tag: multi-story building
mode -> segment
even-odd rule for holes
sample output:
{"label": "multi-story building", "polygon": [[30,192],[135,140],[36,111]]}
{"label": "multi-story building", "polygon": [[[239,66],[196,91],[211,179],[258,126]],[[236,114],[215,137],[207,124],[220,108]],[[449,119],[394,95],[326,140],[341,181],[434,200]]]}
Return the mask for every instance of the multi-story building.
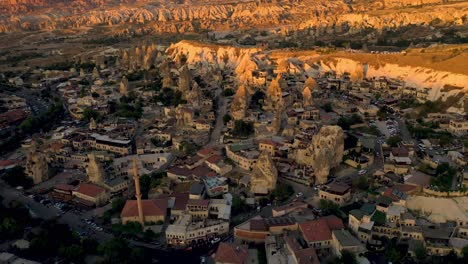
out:
{"label": "multi-story building", "polygon": [[231,159],[234,163],[243,169],[248,170],[252,170],[255,164],[260,153],[259,151],[255,149],[252,145],[244,145],[236,144],[238,145],[234,145],[226,146],[226,153],[227,157]]}
{"label": "multi-story building", "polygon": [[319,195],[320,199],[323,199],[331,201],[341,206],[349,200],[351,196],[351,189],[349,185],[336,183],[330,183],[332,184],[327,185],[319,190]]}
{"label": "multi-story building", "polygon": [[458,119],[454,120],[450,120],[449,124],[448,129],[449,132],[455,135],[460,136],[468,134],[468,120],[464,119]]}

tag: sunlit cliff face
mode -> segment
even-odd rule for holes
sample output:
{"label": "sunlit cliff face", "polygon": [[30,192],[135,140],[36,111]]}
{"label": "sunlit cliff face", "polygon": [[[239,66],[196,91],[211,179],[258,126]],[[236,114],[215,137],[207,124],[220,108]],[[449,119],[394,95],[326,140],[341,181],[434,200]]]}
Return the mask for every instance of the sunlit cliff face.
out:
{"label": "sunlit cliff face", "polygon": [[467,23],[468,3],[460,3],[443,7],[427,6],[420,8],[409,8],[401,9],[401,6],[427,4],[442,1],[430,0],[417,1],[413,0],[361,1],[354,1],[350,4],[343,0],[332,1],[324,0],[309,0],[291,1],[287,0],[267,1],[240,0],[236,1],[221,1],[192,0],[178,1],[156,0],[33,0],[5,0],[0,3],[0,13],[6,14],[0,17],[0,32],[9,32],[21,30],[48,30],[64,28],[76,28],[101,25],[124,25],[136,33],[149,32],[171,32],[175,33],[220,30],[250,29],[282,26],[282,34],[287,34],[289,30],[306,30],[313,36],[327,34],[353,34],[373,29],[378,31],[410,25],[429,26],[435,21],[442,25],[462,25]]}

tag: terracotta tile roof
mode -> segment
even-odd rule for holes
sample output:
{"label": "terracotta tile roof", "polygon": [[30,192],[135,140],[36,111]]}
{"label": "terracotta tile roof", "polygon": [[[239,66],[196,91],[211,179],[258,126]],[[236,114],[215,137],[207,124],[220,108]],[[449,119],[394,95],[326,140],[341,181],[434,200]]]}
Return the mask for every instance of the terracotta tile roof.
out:
{"label": "terracotta tile roof", "polygon": [[15,164],[13,161],[9,160],[0,160],[0,167],[7,167]]}
{"label": "terracotta tile roof", "polygon": [[250,230],[255,231],[267,231],[268,229],[266,224],[264,220],[265,219],[253,219],[251,220],[250,221]]}
{"label": "terracotta tile roof", "polygon": [[173,167],[168,170],[168,173],[171,173],[177,175],[185,176],[189,176],[191,175],[191,171],[190,170],[186,168],[177,167]]}
{"label": "terracotta tile roof", "polygon": [[209,147],[210,148],[205,148],[201,150],[200,150],[196,153],[200,156],[204,157],[215,151],[213,148]]}
{"label": "terracotta tile roof", "polygon": [[284,237],[285,242],[289,245],[289,246],[297,260],[298,264],[319,264],[320,262],[316,253],[315,249],[311,247],[307,248],[301,248],[299,244],[293,237],[285,236]]}
{"label": "terracotta tile roof", "polygon": [[200,178],[205,176],[210,177],[216,176],[216,173],[210,169],[210,168],[205,165],[201,165],[203,166],[199,166],[193,169],[191,172],[194,177],[196,177]]}
{"label": "terracotta tile roof", "polygon": [[217,164],[219,162],[223,160],[223,158],[219,155],[213,155],[206,160],[206,161],[213,164]]}
{"label": "terracotta tile roof", "polygon": [[396,148],[392,148],[392,155],[398,157],[407,157],[409,156],[409,152],[408,149],[407,149],[403,147],[400,147]]}
{"label": "terracotta tile roof", "polygon": [[334,215],[331,215],[323,217],[327,222],[328,227],[332,230],[337,230],[344,229],[344,225],[342,220],[336,216]]}
{"label": "terracotta tile roof", "polygon": [[326,217],[315,220],[304,222],[298,225],[305,239],[309,243],[322,241],[331,240],[332,238],[332,230],[335,230],[344,228],[343,224],[341,220],[335,216],[331,217]]}
{"label": "terracotta tile roof", "polygon": [[[162,215],[165,216],[168,203],[167,199],[156,199],[152,200],[142,200],[142,204],[143,212],[144,216],[158,216]],[[135,200],[127,200],[125,205],[121,213],[121,217],[133,217],[138,216],[138,210],[137,201]]]}
{"label": "terracotta tile roof", "polygon": [[10,110],[10,111],[0,114],[0,123],[6,123],[8,124],[20,121],[20,120],[24,119],[28,116],[26,112],[22,110]]}
{"label": "terracotta tile roof", "polygon": [[75,189],[75,187],[71,185],[65,184],[56,184],[55,186],[54,184],[54,189],[56,189],[66,191],[71,191]]}
{"label": "terracotta tile roof", "polygon": [[104,189],[96,185],[92,184],[85,183],[81,183],[75,191],[75,192],[79,193],[92,197],[96,197],[98,196],[105,191]]}
{"label": "terracotta tile roof", "polygon": [[220,242],[218,249],[215,254],[214,259],[216,263],[242,264],[246,264],[247,262],[248,254],[248,250],[246,246],[244,245],[240,245],[238,246],[222,242],[221,244]]}
{"label": "terracotta tile roof", "polygon": [[175,202],[173,208],[173,210],[185,210],[189,199],[189,193],[177,193],[177,194],[170,195],[175,198]]}

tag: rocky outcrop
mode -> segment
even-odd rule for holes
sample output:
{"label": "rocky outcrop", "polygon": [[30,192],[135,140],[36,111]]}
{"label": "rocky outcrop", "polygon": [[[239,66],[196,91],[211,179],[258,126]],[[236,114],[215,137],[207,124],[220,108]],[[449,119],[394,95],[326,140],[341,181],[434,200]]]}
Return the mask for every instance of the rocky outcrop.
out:
{"label": "rocky outcrop", "polygon": [[284,105],[282,90],[281,85],[281,76],[279,75],[273,80],[272,80],[267,89],[265,96],[266,96],[265,103],[263,107],[266,110],[281,110]]}
{"label": "rocky outcrop", "polygon": [[175,44],[173,44],[166,50],[166,54],[173,60],[176,61],[179,57],[184,56],[186,59],[186,63],[190,65],[198,65],[205,68],[211,67],[224,68],[229,68],[234,70],[240,82],[247,83],[251,82],[252,78],[252,71],[258,68],[256,63],[252,59],[252,55],[262,50],[258,48],[242,48],[219,45],[205,45],[201,43],[188,41],[182,41]]}
{"label": "rocky outcrop", "polygon": [[296,162],[302,165],[312,166],[314,174],[317,183],[322,184],[326,182],[331,169],[339,165],[342,161],[344,149],[344,134],[342,128],[338,126],[323,126],[318,133],[319,134],[314,135],[308,147],[304,149],[297,150],[296,155]]}
{"label": "rocky outcrop", "polygon": [[94,153],[90,153],[89,155],[88,153],[88,159],[89,159],[86,170],[89,182],[99,185],[103,185],[106,177],[105,178],[105,173],[103,168],[99,161],[98,161],[96,156]]}
{"label": "rocky outcrop", "polygon": [[268,152],[262,152],[259,157],[255,166],[252,173],[251,182],[251,191],[256,194],[266,194],[275,189],[276,187],[276,183],[278,175],[278,172],[272,158]]}
{"label": "rocky outcrop", "polygon": [[49,169],[47,161],[46,156],[43,152],[38,151],[35,146],[33,146],[28,154],[26,164],[26,174],[33,179],[34,184],[38,184],[48,179],[49,177]]}
{"label": "rocky outcrop", "polygon": [[312,101],[312,95],[311,91],[308,86],[306,86],[303,91],[302,96],[303,94],[303,105],[304,107],[311,106],[313,102]]}
{"label": "rocky outcrop", "polygon": [[119,93],[124,96],[128,95],[129,85],[128,79],[124,76],[121,81],[119,85]]}
{"label": "rocky outcrop", "polygon": [[246,115],[249,103],[249,99],[245,85],[241,85],[237,90],[232,101],[231,108],[231,115],[233,119],[238,120],[243,119]]}

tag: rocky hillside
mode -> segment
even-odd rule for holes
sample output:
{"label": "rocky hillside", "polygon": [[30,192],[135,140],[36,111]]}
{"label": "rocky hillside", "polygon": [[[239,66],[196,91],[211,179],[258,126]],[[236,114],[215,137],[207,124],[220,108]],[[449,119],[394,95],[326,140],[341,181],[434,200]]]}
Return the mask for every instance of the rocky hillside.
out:
{"label": "rocky hillside", "polygon": [[[323,55],[313,51],[294,52],[284,51],[274,51],[270,52],[255,48],[248,49],[228,46],[208,45],[187,41],[183,41],[169,47],[166,52],[171,57],[175,59],[181,56],[186,56],[188,64],[195,64],[202,63],[232,68],[235,72],[240,83],[249,83],[252,79],[252,71],[269,69],[273,68],[280,72],[293,65],[305,76],[317,76],[322,73],[332,71],[339,76],[345,73],[350,74],[355,81],[365,77],[369,78],[382,76],[403,80],[407,85],[421,90],[429,88],[428,100],[442,100],[462,94],[468,94],[468,69],[465,64],[468,59],[468,45],[454,46],[442,46],[424,49],[412,49],[401,53],[389,54],[351,53],[342,51]],[[463,112],[463,97],[457,104]]]}
{"label": "rocky hillside", "polygon": [[281,27],[286,30],[295,29],[312,31],[312,34],[347,33],[351,34],[371,29],[381,30],[409,25],[429,25],[435,20],[441,24],[459,25],[467,23],[468,3],[446,4],[443,8],[431,6],[401,9],[391,9],[401,6],[411,5],[415,3],[432,4],[443,1],[429,0],[386,0],[354,1],[350,4],[344,0],[329,1],[325,0],[278,0],[274,1],[260,0],[234,0],[230,1],[184,0],[175,1],[163,0],[10,0],[5,0],[0,3],[0,32],[8,32],[26,30],[45,30],[88,27],[101,25],[112,26],[123,26],[129,33],[168,32],[175,33],[220,30],[230,30],[246,28],[266,28]]}

